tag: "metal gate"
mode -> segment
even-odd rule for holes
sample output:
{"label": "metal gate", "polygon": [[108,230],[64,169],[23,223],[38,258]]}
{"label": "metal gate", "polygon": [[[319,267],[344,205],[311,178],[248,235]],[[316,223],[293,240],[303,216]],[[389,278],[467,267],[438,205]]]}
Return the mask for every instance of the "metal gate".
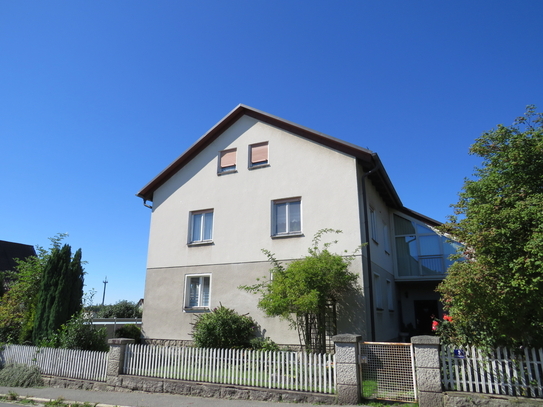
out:
{"label": "metal gate", "polygon": [[408,402],[412,402],[416,401],[416,384],[413,349],[411,344],[404,343],[364,342],[360,344],[360,365],[362,381],[362,397],[365,399],[379,399]]}

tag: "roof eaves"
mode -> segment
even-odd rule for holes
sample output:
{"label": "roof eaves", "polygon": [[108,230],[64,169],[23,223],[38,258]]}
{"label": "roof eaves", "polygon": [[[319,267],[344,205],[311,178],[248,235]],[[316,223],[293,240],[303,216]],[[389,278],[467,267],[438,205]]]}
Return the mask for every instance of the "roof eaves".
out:
{"label": "roof eaves", "polygon": [[216,138],[221,133],[243,115],[244,106],[240,104],[230,112],[192,145],[161,172],[135,195],[147,201],[152,201],[154,191],[178,171]]}
{"label": "roof eaves", "polygon": [[401,206],[403,207],[398,210],[401,212],[405,214],[421,221],[425,223],[430,226],[440,226],[442,223],[434,219],[415,211],[408,208]]}

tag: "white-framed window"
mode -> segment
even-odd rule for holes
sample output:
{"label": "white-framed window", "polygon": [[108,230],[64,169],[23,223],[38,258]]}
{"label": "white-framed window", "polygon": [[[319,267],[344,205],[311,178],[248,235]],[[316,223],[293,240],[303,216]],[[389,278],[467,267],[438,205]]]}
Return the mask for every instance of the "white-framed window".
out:
{"label": "white-framed window", "polygon": [[301,198],[292,198],[272,201],[272,236],[279,236],[298,235],[302,233],[301,210]]}
{"label": "white-framed window", "polygon": [[224,150],[219,153],[218,170],[218,175],[237,171],[236,170],[236,162],[237,148],[232,149]]}
{"label": "white-framed window", "polygon": [[194,244],[201,243],[205,243],[212,242],[213,234],[213,216],[214,214],[213,209],[207,209],[209,210],[195,211],[191,212],[190,217],[190,230],[189,243]]}
{"label": "white-framed window", "polygon": [[394,287],[392,283],[392,281],[387,279],[386,281],[387,299],[388,310],[390,311],[394,311]]}
{"label": "white-framed window", "polygon": [[210,275],[187,275],[185,282],[185,308],[187,309],[210,308],[210,299],[211,277]]}
{"label": "white-framed window", "polygon": [[381,282],[380,275],[376,273],[374,273],[374,284],[373,288],[374,292],[374,298],[375,308],[378,310],[383,310],[383,292]]}
{"label": "white-framed window", "polygon": [[249,169],[256,168],[269,165],[269,143],[267,142],[260,143],[249,145]]}
{"label": "white-framed window", "polygon": [[371,237],[375,243],[378,243],[377,227],[376,214],[374,208],[370,207],[370,221],[371,233]]}

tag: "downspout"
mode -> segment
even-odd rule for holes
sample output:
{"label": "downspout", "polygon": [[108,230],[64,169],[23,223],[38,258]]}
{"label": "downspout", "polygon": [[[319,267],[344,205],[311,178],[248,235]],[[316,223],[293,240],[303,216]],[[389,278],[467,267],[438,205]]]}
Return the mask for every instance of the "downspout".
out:
{"label": "downspout", "polygon": [[148,205],[146,202],[148,201],[145,199],[143,199],[143,205],[148,208],[151,209],[153,209],[151,205]]}
{"label": "downspout", "polygon": [[375,316],[374,303],[373,280],[372,266],[371,255],[371,244],[369,236],[368,211],[367,197],[366,184],[366,178],[374,172],[379,168],[379,163],[373,169],[366,173],[362,175],[362,194],[364,213],[365,237],[367,241],[366,250],[368,266],[368,288],[369,290],[370,316],[371,342],[375,342]]}

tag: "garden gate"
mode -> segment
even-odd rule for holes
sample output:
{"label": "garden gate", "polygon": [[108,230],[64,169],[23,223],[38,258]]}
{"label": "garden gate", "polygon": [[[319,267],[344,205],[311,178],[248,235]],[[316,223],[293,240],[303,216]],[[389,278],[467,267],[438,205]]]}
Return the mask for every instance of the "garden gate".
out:
{"label": "garden gate", "polygon": [[360,344],[360,369],[362,381],[362,397],[365,399],[379,399],[408,402],[412,402],[416,401],[416,384],[413,349],[411,343],[364,342]]}

